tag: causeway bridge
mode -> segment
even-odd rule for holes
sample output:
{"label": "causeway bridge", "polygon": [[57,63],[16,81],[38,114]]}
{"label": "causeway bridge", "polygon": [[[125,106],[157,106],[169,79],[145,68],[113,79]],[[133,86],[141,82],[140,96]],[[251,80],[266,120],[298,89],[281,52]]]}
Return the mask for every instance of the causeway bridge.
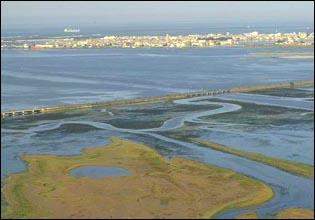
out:
{"label": "causeway bridge", "polygon": [[179,99],[183,99],[187,98],[205,96],[215,96],[228,93],[252,92],[255,91],[273,89],[288,88],[303,87],[310,86],[314,86],[314,80],[308,80],[304,81],[300,81],[281,83],[248,87],[238,87],[227,89],[206,90],[187,93],[183,93],[173,94],[161,96],[156,96],[140,98],[128,99],[99,102],[80,104],[74,104],[64,105],[49,107],[43,107],[30,109],[20,110],[16,110],[1,112],[1,120],[5,118],[19,116],[26,116],[44,113],[62,112],[71,111],[79,109],[84,109],[105,107],[109,107],[129,105],[151,103],[156,102],[167,101],[171,101]]}

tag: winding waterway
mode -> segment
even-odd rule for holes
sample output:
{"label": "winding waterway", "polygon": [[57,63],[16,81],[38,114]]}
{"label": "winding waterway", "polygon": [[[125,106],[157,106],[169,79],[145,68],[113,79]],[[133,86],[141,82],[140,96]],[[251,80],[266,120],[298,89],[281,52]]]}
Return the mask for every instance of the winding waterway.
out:
{"label": "winding waterway", "polygon": [[[239,100],[249,102],[254,102],[266,105],[280,105],[283,107],[299,109],[306,109],[310,111],[314,111],[314,106],[310,102],[306,102],[305,99],[276,97],[272,96],[265,96],[258,95],[230,94],[219,96],[224,102],[216,102],[207,100],[214,97],[198,97],[173,101],[177,104],[186,105],[212,105],[221,106],[216,109],[198,112],[193,112],[180,116],[175,117],[165,121],[162,126],[156,128],[144,129],[127,129],[116,127],[107,123],[88,121],[70,121],[58,120],[51,123],[38,125],[34,127],[23,130],[22,132],[27,133],[31,136],[41,132],[57,129],[64,125],[74,124],[87,125],[95,128],[125,133],[129,133],[148,136],[172,145],[177,145],[188,151],[193,151],[195,154],[180,155],[190,159],[195,159],[207,163],[230,169],[248,176],[262,181],[271,186],[275,194],[274,198],[270,201],[260,206],[247,209],[240,209],[226,212],[218,215],[217,218],[230,218],[247,211],[254,210],[258,212],[261,217],[270,217],[285,208],[294,207],[313,208],[314,204],[314,180],[309,179],[291,174],[267,165],[229,154],[198,146],[198,145],[170,138],[156,133],[162,131],[169,131],[183,127],[186,122],[209,123],[202,121],[201,117],[236,111],[242,109],[241,105],[229,103],[223,100]],[[278,102],[274,102],[276,98]],[[283,100],[280,104],[279,100]]]}

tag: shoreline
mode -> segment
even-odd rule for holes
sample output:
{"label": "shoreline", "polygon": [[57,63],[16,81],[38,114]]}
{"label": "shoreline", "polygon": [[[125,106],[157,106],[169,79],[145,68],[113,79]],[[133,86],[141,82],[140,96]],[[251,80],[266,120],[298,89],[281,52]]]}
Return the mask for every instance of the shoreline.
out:
{"label": "shoreline", "polygon": [[[260,180],[261,180],[261,178],[257,178]],[[278,193],[277,190],[276,192]],[[210,163],[211,163],[211,162],[210,161]],[[233,170],[233,169],[232,168],[232,170]],[[268,182],[268,181],[267,180],[267,182]]]}
{"label": "shoreline", "polygon": [[273,89],[289,88],[306,87],[310,86],[314,86],[314,80],[301,80],[303,81],[298,81],[278,83],[263,85],[250,86],[236,87],[228,89],[205,90],[201,91],[197,91],[189,93],[178,93],[167,95],[161,96],[143,97],[128,99],[99,102],[90,103],[74,104],[47,107],[43,107],[35,109],[13,110],[1,111],[1,120],[17,115],[18,116],[26,116],[35,115],[41,113],[49,113],[64,112],[82,109],[90,109],[104,107],[111,107],[132,105],[139,104],[146,104],[160,102],[171,101],[188,98],[194,97],[207,96],[211,95],[214,96],[227,93],[253,92],[254,91]]}
{"label": "shoreline", "polygon": [[[119,217],[122,213],[117,209],[110,209],[106,206],[100,210],[97,203],[89,203],[90,199],[95,199],[94,191],[101,187],[113,188],[106,193],[105,199],[115,203],[128,202],[132,197],[139,202],[146,204],[148,199],[153,202],[159,199],[164,208],[153,205],[145,209],[135,206],[126,210],[128,215],[138,209],[136,217],[152,217],[152,210],[158,211],[158,216],[153,215],[153,217],[177,216],[206,218],[228,209],[234,209],[260,205],[272,199],[274,194],[272,189],[261,181],[243,175],[231,170],[191,160],[176,158],[167,160],[149,146],[114,137],[112,142],[104,147],[86,148],[80,155],[70,156],[40,155],[26,155],[23,159],[28,162],[29,169],[22,172],[10,175],[2,189],[9,204],[5,214],[6,217],[31,217],[64,217],[71,216],[78,217],[77,205],[83,204],[86,213],[80,213],[81,217],[85,215],[102,216],[107,215]],[[132,176],[116,177],[107,177],[97,180],[85,177],[79,178],[70,176],[68,172],[74,168],[87,165],[110,166],[122,167],[131,171]],[[78,198],[83,194],[87,201],[83,200],[75,205],[69,202],[78,197],[73,194],[70,186],[77,186],[74,188],[83,188]],[[140,189],[126,197],[120,193],[118,197],[109,192],[121,192],[121,186],[126,191],[128,187]],[[148,187],[144,187],[152,181],[162,189],[150,191],[150,196],[142,197]],[[55,203],[56,196],[66,204],[53,206],[54,212],[46,212],[48,206]],[[221,198],[221,193],[234,185],[234,190]],[[100,202],[105,197],[99,192],[97,198]],[[191,202],[200,204],[191,210]],[[215,195],[215,202],[208,199]],[[170,188],[174,188],[169,192],[162,193]],[[200,195],[199,190],[205,192]],[[88,183],[88,188],[84,187]],[[195,176],[192,180],[191,175]]]}
{"label": "shoreline", "polygon": [[219,46],[203,47],[99,47],[83,48],[85,47],[79,48],[73,48],[69,47],[61,48],[43,48],[37,49],[23,48],[1,48],[1,51],[10,50],[31,51],[44,51],[63,50],[61,49],[68,50],[77,50],[96,49],[124,49],[128,50],[139,49],[174,49],[178,50],[197,49],[204,49],[225,48],[231,49],[236,48],[249,48],[247,49],[254,48],[277,48],[281,49],[288,48],[314,48],[314,45],[230,45],[232,46],[222,45],[223,46],[217,45]]}
{"label": "shoreline", "polygon": [[275,158],[258,153],[254,152],[249,152],[237,149],[220,144],[219,144],[212,142],[193,138],[195,139],[191,139],[192,143],[200,144],[202,146],[208,147],[214,150],[217,150],[222,152],[231,154],[245,158],[265,164],[282,170],[293,174],[302,176],[310,179],[314,179],[314,166],[308,165],[309,164],[300,163],[293,161],[286,160]]}
{"label": "shoreline", "polygon": [[300,55],[293,55],[291,56],[282,56],[284,57],[279,56],[279,58],[284,59],[314,59],[314,55],[304,55],[306,56]]}

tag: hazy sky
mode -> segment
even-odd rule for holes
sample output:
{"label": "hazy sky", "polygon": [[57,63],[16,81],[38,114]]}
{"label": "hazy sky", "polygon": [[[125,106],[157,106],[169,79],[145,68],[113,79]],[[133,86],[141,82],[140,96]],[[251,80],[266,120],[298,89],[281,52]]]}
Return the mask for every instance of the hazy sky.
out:
{"label": "hazy sky", "polygon": [[115,2],[95,2],[91,1],[81,2],[36,2],[26,1],[24,2],[1,2],[1,25],[6,28],[30,27],[35,26],[40,27],[76,25],[78,26],[93,25],[140,25],[145,24],[204,23],[249,24],[276,23],[280,24],[301,23],[313,24],[314,10],[314,1],[304,2],[299,1],[295,2],[222,2],[200,2],[196,1],[190,2]]}

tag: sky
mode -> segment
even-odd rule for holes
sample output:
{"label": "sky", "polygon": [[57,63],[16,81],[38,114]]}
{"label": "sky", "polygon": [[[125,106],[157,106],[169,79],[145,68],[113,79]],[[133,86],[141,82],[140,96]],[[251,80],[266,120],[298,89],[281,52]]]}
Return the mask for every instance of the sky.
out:
{"label": "sky", "polygon": [[51,1],[43,2],[37,1],[11,2],[1,1],[1,24],[2,28],[17,28],[71,26],[107,26],[124,25],[128,26],[164,24],[177,24],[186,23],[196,24],[200,23],[223,24],[275,24],[285,24],[296,23],[301,24],[305,23],[313,25],[314,11],[314,5],[313,1],[303,2],[304,1],[272,2],[236,2],[232,1],[216,2],[189,1],[177,2],[125,2],[121,1],[101,2],[85,1],[87,2],[64,1],[57,2]]}

